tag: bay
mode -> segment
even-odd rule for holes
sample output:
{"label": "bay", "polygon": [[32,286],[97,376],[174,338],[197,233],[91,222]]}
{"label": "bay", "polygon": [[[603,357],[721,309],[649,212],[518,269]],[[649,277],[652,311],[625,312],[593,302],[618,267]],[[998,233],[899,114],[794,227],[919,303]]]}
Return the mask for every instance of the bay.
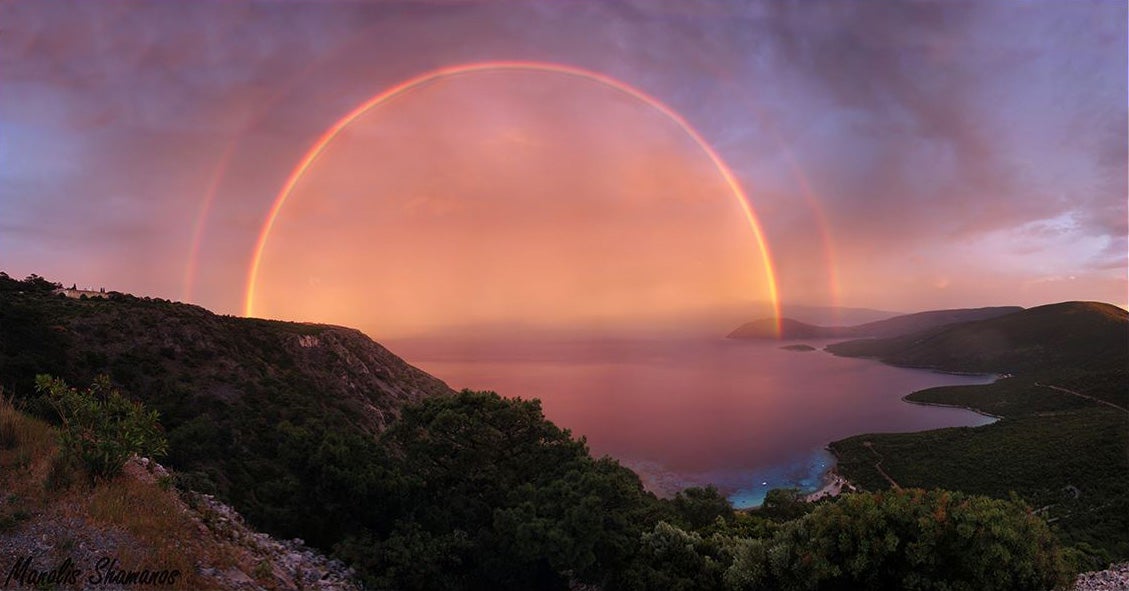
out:
{"label": "bay", "polygon": [[[995,376],[956,375],[892,367],[870,360],[837,357],[821,350],[806,352],[783,350],[779,342],[716,339],[662,340],[601,339],[572,341],[491,341],[406,342],[393,348],[407,360],[459,389],[493,390],[506,397],[540,398],[545,415],[556,424],[586,438],[594,455],[609,455],[638,472],[649,490],[666,497],[688,486],[714,485],[739,508],[759,505],[771,488],[795,487],[809,493],[822,487],[835,460],[824,448],[831,441],[862,433],[918,431],[946,427],[979,426],[994,419],[963,409],[918,406],[901,400],[908,393],[933,386],[989,383]],[[820,349],[828,342],[804,341]]]}

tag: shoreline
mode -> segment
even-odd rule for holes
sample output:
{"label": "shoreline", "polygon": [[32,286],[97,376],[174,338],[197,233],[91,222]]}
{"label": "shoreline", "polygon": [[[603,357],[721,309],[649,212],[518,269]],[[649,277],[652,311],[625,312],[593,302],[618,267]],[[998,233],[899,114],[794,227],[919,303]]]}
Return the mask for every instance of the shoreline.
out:
{"label": "shoreline", "polygon": [[[850,492],[855,492],[860,489],[838,473],[838,458],[829,447],[827,449],[835,459],[835,463],[825,472],[825,478],[830,476],[830,481],[825,483],[821,488],[811,493],[804,495],[804,501],[809,503],[841,495],[846,488]],[[901,398],[902,402],[923,406],[929,406],[941,408],[951,408],[969,411],[993,419],[993,423],[1003,420],[1003,416],[997,415],[967,406],[912,400],[908,398],[916,393],[925,390],[916,390],[907,394]],[[938,371],[937,373],[948,373],[952,375],[993,375],[991,374],[976,374]],[[1010,376],[997,374],[995,380],[991,383]],[[985,425],[980,425],[972,428],[978,428]],[[929,429],[922,432],[933,430]]]}
{"label": "shoreline", "polygon": [[989,417],[998,421],[1005,418],[1002,416],[993,414],[985,411],[962,405],[958,405],[912,400],[908,397],[917,392],[913,392],[901,398],[907,403],[923,406],[929,406],[943,408],[949,408],[960,409],[970,411],[980,415]]}
{"label": "shoreline", "polygon": [[830,475],[830,480],[824,483],[822,487],[815,491],[804,495],[803,500],[809,503],[838,496],[846,492],[855,492],[860,489],[837,472],[837,463],[825,472],[825,477]]}

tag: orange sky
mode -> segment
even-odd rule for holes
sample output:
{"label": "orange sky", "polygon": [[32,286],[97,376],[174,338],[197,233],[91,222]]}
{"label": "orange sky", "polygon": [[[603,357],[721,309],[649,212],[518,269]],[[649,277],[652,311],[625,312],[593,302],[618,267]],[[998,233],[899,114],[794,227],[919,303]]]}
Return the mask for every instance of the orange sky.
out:
{"label": "orange sky", "polygon": [[671,120],[644,103],[598,83],[556,73],[494,71],[441,80],[413,90],[363,115],[334,141],[300,181],[281,212],[264,250],[254,309],[258,315],[358,325],[388,337],[406,336],[447,326],[515,323],[556,327],[666,319],[769,297],[759,249],[732,192],[702,149]]}
{"label": "orange sky", "polygon": [[[382,92],[438,68],[485,62],[547,62],[598,73],[656,98],[685,120],[729,166],[759,216],[784,305],[843,306],[895,311],[1094,300],[1126,306],[1129,283],[1126,4],[1122,2],[946,3],[743,2],[687,3],[644,0],[373,2],[177,2],[108,0],[78,3],[0,2],[0,269],[18,278],[34,273],[68,284],[188,301],[221,313],[242,314],[249,269],[265,219],[290,172],[333,122]],[[365,115],[329,147],[292,194],[266,247],[256,309],[266,316],[354,324],[379,339],[449,326],[541,324],[684,323],[710,316],[714,334],[771,311],[761,253],[740,208],[706,154],[663,113],[595,82],[544,73],[493,72],[431,82]]]}

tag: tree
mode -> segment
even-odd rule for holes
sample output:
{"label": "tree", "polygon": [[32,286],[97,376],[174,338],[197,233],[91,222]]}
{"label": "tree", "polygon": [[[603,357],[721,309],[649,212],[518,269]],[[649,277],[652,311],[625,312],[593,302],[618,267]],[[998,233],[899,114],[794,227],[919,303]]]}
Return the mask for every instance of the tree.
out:
{"label": "tree", "polygon": [[341,555],[356,561],[369,583],[379,588],[420,589],[567,589],[571,581],[602,584],[634,555],[657,500],[644,490],[637,476],[611,459],[592,459],[585,443],[545,419],[537,400],[504,399],[492,392],[464,391],[455,396],[431,398],[404,408],[401,418],[381,438],[388,455],[386,471],[382,471],[384,523],[392,523],[390,530],[380,531],[381,523],[373,523],[368,533],[355,534],[337,549]]}
{"label": "tree", "polygon": [[677,493],[671,503],[681,523],[685,526],[692,529],[700,529],[713,524],[718,518],[728,521],[733,520],[734,514],[732,504],[712,485],[705,487],[693,487],[685,489]]}
{"label": "tree", "polygon": [[791,520],[801,516],[810,511],[812,505],[806,502],[798,489],[792,488],[784,489],[771,489],[766,495],[759,513],[766,517],[782,520]]}
{"label": "tree", "polygon": [[52,282],[35,274],[30,275],[21,282],[24,290],[30,292],[45,293],[49,293],[62,287],[62,283]]}

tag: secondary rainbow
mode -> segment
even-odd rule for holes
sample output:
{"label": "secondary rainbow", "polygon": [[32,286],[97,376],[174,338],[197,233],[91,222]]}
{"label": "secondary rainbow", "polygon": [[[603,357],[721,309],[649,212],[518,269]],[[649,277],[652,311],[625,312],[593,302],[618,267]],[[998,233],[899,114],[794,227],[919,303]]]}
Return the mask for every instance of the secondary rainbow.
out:
{"label": "secondary rainbow", "polygon": [[774,266],[762,228],[745,192],[731,170],[718,154],[682,116],[656,98],[628,84],[603,74],[569,65],[541,62],[511,61],[495,61],[448,66],[423,73],[384,90],[365,101],[339,119],[320,135],[286,178],[267,215],[254,248],[248,271],[244,303],[244,316],[253,316],[256,286],[263,253],[275,222],[294,188],[306,172],[338,134],[366,112],[417,87],[444,78],[490,71],[529,71],[554,73],[576,77],[602,84],[643,102],[677,124],[705,153],[737,199],[759,249],[765,276],[765,281],[779,332],[780,304]]}

